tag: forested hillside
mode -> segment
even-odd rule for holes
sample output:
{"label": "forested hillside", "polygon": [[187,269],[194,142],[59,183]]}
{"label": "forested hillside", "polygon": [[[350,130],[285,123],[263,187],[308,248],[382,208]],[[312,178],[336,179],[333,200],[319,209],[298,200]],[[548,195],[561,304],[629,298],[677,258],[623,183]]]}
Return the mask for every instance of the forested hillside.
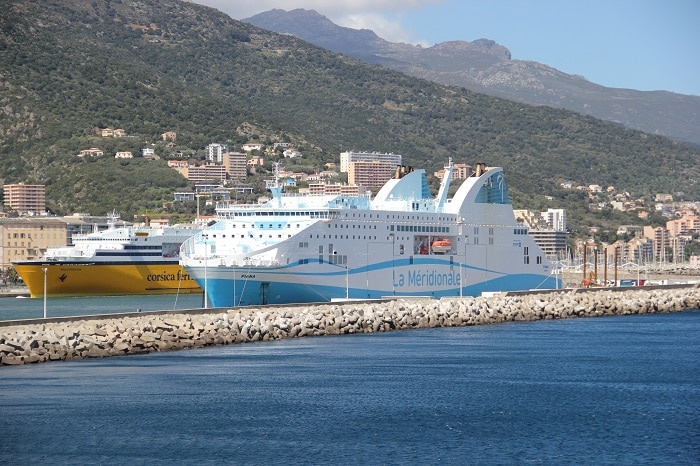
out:
{"label": "forested hillside", "polygon": [[[7,0],[0,7],[0,183],[29,182],[47,184],[47,205],[54,213],[89,212],[96,214],[116,209],[128,215],[144,209],[157,210],[188,183],[161,160],[114,160],[112,151],[154,147],[159,156],[200,150],[209,143],[239,144],[251,140],[288,140],[303,150],[307,164],[320,168],[324,162],[337,161],[342,150],[384,151],[404,154],[405,163],[437,171],[451,156],[457,163],[484,162],[505,167],[516,207],[567,207],[580,222],[586,214],[579,206],[581,200],[558,188],[559,181],[570,180],[580,184],[614,185],[617,189],[648,196],[658,192],[682,192],[685,197],[699,199],[700,151],[672,141],[561,110],[526,105],[429,82],[328,52],[292,37],[274,34],[234,20],[215,10],[190,3],[168,0],[45,0]],[[124,128],[130,137],[108,140],[94,136],[96,127]],[[78,159],[79,150],[98,146],[107,153],[101,160]],[[177,132],[177,147],[167,147],[159,138],[164,131]]]}

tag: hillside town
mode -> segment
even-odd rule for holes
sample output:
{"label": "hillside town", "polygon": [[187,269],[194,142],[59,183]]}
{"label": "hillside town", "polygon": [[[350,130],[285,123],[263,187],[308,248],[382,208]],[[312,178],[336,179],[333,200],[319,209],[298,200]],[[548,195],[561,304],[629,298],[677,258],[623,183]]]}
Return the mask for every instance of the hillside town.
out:
{"label": "hillside town", "polygon": [[[652,206],[643,198],[633,198],[628,192],[618,192],[614,186],[580,186],[570,182],[561,182],[561,189],[584,192],[588,210],[610,209],[636,213],[640,224],[618,225],[615,241],[594,241],[600,227],[591,225],[585,235],[573,237],[567,226],[567,215],[564,209],[550,209],[541,212],[524,209],[514,210],[517,221],[522,223],[549,259],[560,265],[578,270],[594,257],[595,265],[646,268],[700,269],[700,257],[697,253],[700,230],[700,202],[675,202],[671,193],[656,193]],[[79,213],[61,217],[49,216],[46,211],[45,186],[21,183],[3,185],[4,211],[0,212],[0,268],[5,281],[14,261],[41,258],[47,249],[71,245],[72,235],[110,228],[110,217]],[[253,173],[267,173],[270,161],[302,158],[304,154],[287,143],[281,141],[267,145],[256,142],[244,143],[234,150],[226,144],[212,143],[204,148],[205,160],[197,160],[174,151],[166,164],[189,181],[191,189],[175,191],[172,203],[196,202],[198,209],[201,201],[210,206],[233,199],[236,194],[254,194],[254,188],[245,181]],[[339,154],[339,164],[327,163],[322,171],[312,173],[279,169],[278,177],[284,187],[310,196],[327,194],[370,195],[383,186],[403,163],[403,155],[390,153],[345,151]],[[455,163],[451,180],[463,180],[473,175],[474,167],[463,163]],[[129,137],[123,129],[102,128],[97,130],[99,137],[118,138]],[[80,150],[77,157],[108,157],[102,149],[94,147]],[[650,226],[645,222],[651,213],[661,214],[666,220],[665,226]],[[166,227],[170,225],[167,218],[136,219],[151,226]],[[166,131],[161,136],[167,147],[174,147],[178,135],[172,131]],[[148,159],[157,159],[154,149],[146,146],[138,156]],[[132,152],[116,151],[113,158],[134,158]],[[213,219],[199,216],[195,221],[203,225]],[[444,169],[432,174],[439,179],[444,175]],[[130,224],[122,220],[121,225]]]}

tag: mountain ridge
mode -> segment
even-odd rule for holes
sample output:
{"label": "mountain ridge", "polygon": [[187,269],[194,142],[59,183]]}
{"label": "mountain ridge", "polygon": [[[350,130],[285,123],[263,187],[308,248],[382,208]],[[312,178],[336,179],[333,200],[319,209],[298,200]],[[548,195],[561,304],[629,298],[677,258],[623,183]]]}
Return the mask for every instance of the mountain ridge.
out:
{"label": "mountain ridge", "polygon": [[532,60],[513,60],[507,48],[489,39],[478,39],[471,42],[455,40],[424,47],[403,43],[394,43],[385,40],[368,30],[360,30],[339,26],[314,10],[297,9],[289,11],[274,9],[242,20],[273,32],[290,34],[320,46],[370,63],[382,65],[418,77],[445,84],[464,87],[473,91],[535,105],[545,105],[570,110],[650,133],[664,135],[678,141],[700,146],[700,96],[687,95],[664,91],[642,91],[620,88],[609,88],[589,81],[582,76],[568,74],[552,67]]}
{"label": "mountain ridge", "polygon": [[[173,199],[173,192],[190,184],[161,159],[177,157],[174,153],[193,154],[201,160],[204,146],[216,142],[236,147],[246,142],[290,142],[304,153],[303,160],[285,160],[290,169],[317,169],[337,160],[340,152],[350,149],[404,154],[404,163],[437,172],[451,156],[456,163],[484,162],[505,168],[514,205],[533,209],[566,208],[572,224],[582,225],[589,214],[587,197],[581,192],[561,189],[558,183],[568,180],[583,186],[600,184],[648,198],[659,192],[683,193],[680,198],[700,199],[699,150],[658,136],[627,129],[569,111],[541,106],[531,106],[429,81],[334,53],[291,36],[274,33],[234,20],[212,8],[173,0],[43,0],[11,0],[0,3],[0,158],[0,184],[23,182],[46,184],[47,208],[56,213],[121,211],[125,216],[140,211],[158,212]],[[142,147],[153,147],[161,160],[79,159],[78,151],[94,146],[112,155],[117,150],[139,154]],[[129,138],[96,138],[95,128],[124,128]],[[177,146],[171,147],[160,138],[165,131],[177,132]],[[264,193],[262,178],[246,180]],[[618,213],[607,210],[599,218],[617,218]],[[267,168],[276,159],[266,157]],[[634,220],[630,213],[621,224]]]}

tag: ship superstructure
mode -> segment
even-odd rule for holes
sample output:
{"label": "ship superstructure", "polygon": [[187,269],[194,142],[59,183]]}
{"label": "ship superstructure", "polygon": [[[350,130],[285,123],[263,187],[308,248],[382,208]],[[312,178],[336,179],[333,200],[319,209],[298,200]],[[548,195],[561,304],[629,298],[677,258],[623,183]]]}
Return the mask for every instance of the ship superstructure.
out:
{"label": "ship superstructure", "polygon": [[449,296],[478,295],[483,292],[557,287],[557,280],[551,274],[551,264],[528,234],[527,227],[515,220],[502,168],[478,165],[474,175],[463,182],[451,200],[447,196],[454,165],[449,161],[437,197],[431,197],[424,170],[397,167],[395,176],[384,185],[373,199],[369,196],[322,195],[310,196],[283,194],[281,184],[276,182],[271,186],[272,200],[257,206],[227,204],[217,206],[218,222],[184,242],[181,251],[181,263],[202,288],[214,307],[286,303],[321,302],[337,299],[371,299],[394,296]]}

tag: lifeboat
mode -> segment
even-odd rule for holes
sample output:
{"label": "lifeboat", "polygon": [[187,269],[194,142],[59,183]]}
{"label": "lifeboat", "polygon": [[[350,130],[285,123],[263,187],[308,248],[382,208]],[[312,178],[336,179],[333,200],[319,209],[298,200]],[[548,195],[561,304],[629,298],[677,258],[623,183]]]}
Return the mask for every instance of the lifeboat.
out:
{"label": "lifeboat", "polygon": [[431,244],[431,249],[433,253],[443,254],[451,249],[451,243],[448,239],[444,238],[443,239],[439,239],[435,241]]}

